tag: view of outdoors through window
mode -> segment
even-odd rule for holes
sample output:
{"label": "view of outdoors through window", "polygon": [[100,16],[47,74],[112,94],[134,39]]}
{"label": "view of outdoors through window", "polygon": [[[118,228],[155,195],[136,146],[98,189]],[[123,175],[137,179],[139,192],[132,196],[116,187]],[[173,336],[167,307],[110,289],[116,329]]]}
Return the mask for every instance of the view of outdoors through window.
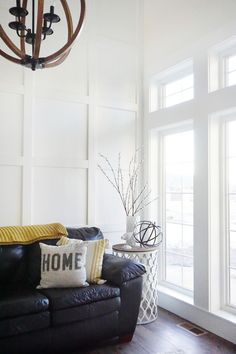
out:
{"label": "view of outdoors through window", "polygon": [[188,131],[179,133],[167,135],[164,138],[164,190],[165,208],[164,212],[165,216],[164,220],[165,236],[165,253],[166,257],[165,268],[165,280],[168,282],[189,290],[193,290],[193,177],[194,161],[193,131]]}
{"label": "view of outdoors through window", "polygon": [[164,86],[164,107],[169,107],[177,104],[183,102],[193,99],[194,95],[193,82],[193,74],[191,74],[180,79],[169,83]]}
{"label": "view of outdoors through window", "polygon": [[225,74],[226,84],[224,85],[228,86],[231,86],[236,84],[236,55],[232,55],[234,56],[229,56],[226,60]]}
{"label": "view of outdoors through window", "polygon": [[226,136],[227,147],[226,150],[226,164],[227,168],[226,175],[226,204],[227,206],[226,219],[227,231],[226,229],[227,239],[228,258],[227,267],[227,272],[229,287],[229,304],[236,307],[236,138],[236,121],[231,121],[227,123]]}

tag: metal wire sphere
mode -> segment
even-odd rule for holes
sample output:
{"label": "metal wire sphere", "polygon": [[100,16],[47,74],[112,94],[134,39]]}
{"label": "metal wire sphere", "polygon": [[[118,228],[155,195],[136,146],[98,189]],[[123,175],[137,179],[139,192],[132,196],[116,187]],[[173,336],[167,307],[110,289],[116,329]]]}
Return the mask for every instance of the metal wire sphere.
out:
{"label": "metal wire sphere", "polygon": [[161,231],[161,227],[150,221],[141,221],[136,224],[134,229],[133,236],[134,237],[136,242],[140,244],[141,247],[155,247],[159,245],[162,241],[163,235]]}

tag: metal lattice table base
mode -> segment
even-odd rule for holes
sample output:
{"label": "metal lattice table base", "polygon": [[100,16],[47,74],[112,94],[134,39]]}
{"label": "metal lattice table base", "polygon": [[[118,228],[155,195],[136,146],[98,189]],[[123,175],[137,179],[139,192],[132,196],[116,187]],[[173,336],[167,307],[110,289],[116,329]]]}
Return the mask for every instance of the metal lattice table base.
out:
{"label": "metal lattice table base", "polygon": [[158,259],[157,254],[158,250],[157,248],[145,249],[145,251],[137,251],[121,249],[124,246],[120,245],[114,245],[113,248],[113,253],[117,256],[134,260],[144,264],[146,269],[146,273],[143,277],[143,285],[142,296],[138,318],[137,324],[144,324],[149,323],[157,319],[158,313],[158,304],[157,281],[158,283],[157,274]]}

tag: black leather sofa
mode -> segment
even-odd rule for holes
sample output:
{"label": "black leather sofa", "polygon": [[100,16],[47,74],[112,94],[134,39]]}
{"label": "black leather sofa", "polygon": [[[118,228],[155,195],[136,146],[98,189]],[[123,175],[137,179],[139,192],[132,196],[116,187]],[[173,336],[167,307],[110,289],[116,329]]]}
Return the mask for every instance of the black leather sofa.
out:
{"label": "black leather sofa", "polygon": [[[93,346],[108,340],[131,341],[135,329],[141,298],[142,282],[142,275],[146,272],[142,265],[107,254],[104,257],[102,277],[108,281],[103,285],[91,285],[85,288],[36,289],[40,278],[40,250],[38,242],[28,245],[0,246],[0,354],[22,354],[49,353],[53,354],[59,352],[69,354],[73,352],[79,353],[81,348],[85,346]],[[69,237],[87,240],[103,238],[102,234],[98,228],[81,228],[79,229],[68,229]],[[44,243],[55,244],[56,240],[48,240]]]}

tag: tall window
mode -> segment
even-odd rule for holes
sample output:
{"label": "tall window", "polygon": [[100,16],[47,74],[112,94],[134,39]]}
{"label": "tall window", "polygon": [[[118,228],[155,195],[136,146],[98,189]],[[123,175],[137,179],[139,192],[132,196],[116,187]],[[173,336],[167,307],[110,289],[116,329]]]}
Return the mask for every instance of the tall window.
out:
{"label": "tall window", "polygon": [[165,236],[164,255],[164,272],[163,276],[165,281],[174,286],[192,291],[193,289],[193,195],[193,167],[194,163],[193,142],[193,130],[183,132],[165,135],[163,139],[163,227]]}
{"label": "tall window", "polygon": [[225,190],[225,197],[226,202],[225,209],[225,246],[226,260],[225,264],[226,276],[226,280],[227,290],[226,288],[227,300],[226,298],[227,305],[232,306],[236,308],[236,138],[236,120],[226,122],[225,151],[225,163],[226,167]]}

